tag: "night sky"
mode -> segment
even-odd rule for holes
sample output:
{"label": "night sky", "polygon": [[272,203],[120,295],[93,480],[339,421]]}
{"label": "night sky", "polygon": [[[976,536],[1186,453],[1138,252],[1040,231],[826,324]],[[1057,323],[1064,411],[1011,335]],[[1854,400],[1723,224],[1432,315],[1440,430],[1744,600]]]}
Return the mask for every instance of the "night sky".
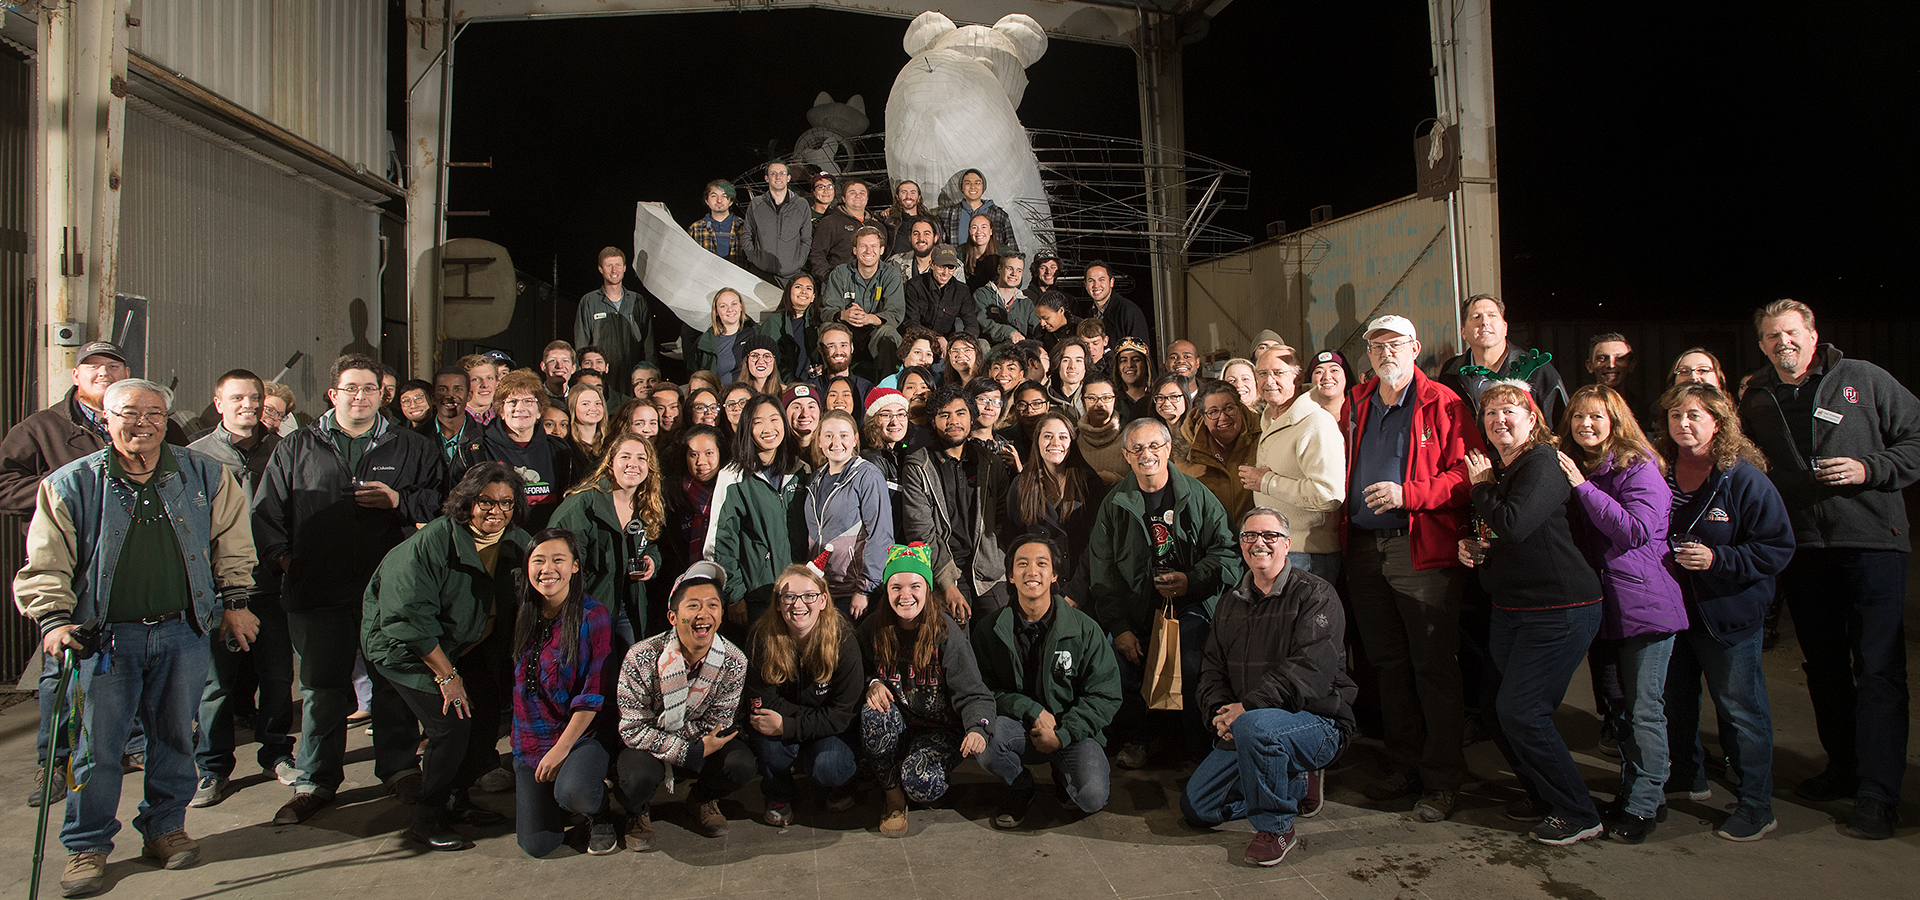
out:
{"label": "night sky", "polygon": [[[1791,295],[1837,315],[1906,317],[1920,285],[1906,222],[1917,201],[1912,157],[1920,142],[1913,12],[1906,3],[1847,3],[1844,16],[1802,5],[1750,4],[1706,10],[1691,4],[1498,3],[1493,8],[1504,292],[1517,319],[1655,318],[1670,314],[1741,316],[1763,301]],[[453,218],[449,232],[504,243],[519,268],[557,283],[567,297],[592,288],[598,247],[630,244],[635,200],[662,200],[685,222],[702,215],[701,185],[748,170],[801,134],[816,93],[864,94],[873,132],[883,131],[885,99],[906,56],[899,43],[906,20],[822,11],[758,11],[471,26],[456,54],[452,160],[494,159],[495,169],[454,171],[449,208],[490,210],[489,218]],[[1188,150],[1253,171],[1249,210],[1223,214],[1218,224],[1260,238],[1272,219],[1300,227],[1319,203],[1343,215],[1412,193],[1415,126],[1434,112],[1426,5],[1239,1],[1223,11],[1204,40],[1185,49]],[[1134,61],[1130,50],[1055,40],[1033,68],[1020,115],[1029,127],[1139,137]]]}

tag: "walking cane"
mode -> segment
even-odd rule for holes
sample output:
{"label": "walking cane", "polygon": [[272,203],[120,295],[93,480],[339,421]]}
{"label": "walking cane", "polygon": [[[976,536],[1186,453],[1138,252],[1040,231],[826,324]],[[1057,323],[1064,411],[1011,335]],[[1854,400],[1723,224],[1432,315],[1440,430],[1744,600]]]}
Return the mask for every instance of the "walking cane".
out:
{"label": "walking cane", "polygon": [[[58,742],[63,716],[68,715],[68,692],[71,676],[79,661],[91,658],[97,650],[103,624],[96,619],[74,629],[71,634],[81,648],[63,648],[59,666],[59,683],[49,735],[47,759],[43,768],[37,828],[29,893],[29,898],[37,898],[39,881],[43,862],[53,784],[59,767]],[[77,747],[68,747],[70,755]]]}

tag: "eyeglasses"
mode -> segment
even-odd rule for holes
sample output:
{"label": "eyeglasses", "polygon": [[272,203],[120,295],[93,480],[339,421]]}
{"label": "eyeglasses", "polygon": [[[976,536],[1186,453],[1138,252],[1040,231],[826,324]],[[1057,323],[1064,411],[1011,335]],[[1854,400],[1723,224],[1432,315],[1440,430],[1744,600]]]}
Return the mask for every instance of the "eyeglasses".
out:
{"label": "eyeglasses", "polygon": [[877,420],[886,422],[906,420],[909,416],[908,413],[901,411],[888,411],[878,412],[869,417]]}
{"label": "eyeglasses", "polygon": [[509,510],[513,508],[515,502],[511,499],[498,500],[481,497],[475,500],[473,505],[476,509],[485,510]]}
{"label": "eyeglasses", "polygon": [[1223,408],[1208,409],[1203,412],[1203,416],[1208,419],[1229,419],[1237,417],[1237,410],[1232,407],[1221,407]]}
{"label": "eyeglasses", "polygon": [[1128,452],[1138,455],[1149,453],[1156,453],[1168,447],[1169,443],[1165,441],[1155,441],[1150,443],[1133,445],[1127,448]]}
{"label": "eyeglasses", "polygon": [[697,403],[692,405],[691,409],[696,413],[709,413],[718,412],[721,408],[720,404],[710,403]]}
{"label": "eyeglasses", "polygon": [[539,402],[537,398],[529,397],[516,397],[504,400],[503,405],[509,407],[538,406]]}
{"label": "eyeglasses", "polygon": [[159,424],[166,421],[167,415],[164,411],[141,413],[128,410],[124,411],[118,411],[113,414],[116,418],[136,424]]}
{"label": "eyeglasses", "polygon": [[1367,341],[1367,348],[1369,353],[1380,354],[1395,352],[1414,340],[1410,338],[1402,338],[1393,341],[1381,342]]}
{"label": "eyeglasses", "polygon": [[1284,539],[1288,539],[1289,535],[1283,532],[1271,531],[1241,531],[1238,536],[1241,543],[1246,544],[1262,543],[1275,544]]}
{"label": "eyeglasses", "polygon": [[982,395],[975,398],[976,406],[981,409],[997,409],[1002,406],[1002,402],[999,398]]}
{"label": "eyeglasses", "polygon": [[1702,377],[1713,375],[1716,370],[1710,366],[1697,366],[1695,367],[1679,367],[1674,370],[1673,374],[1677,377],[1685,377],[1689,376]]}
{"label": "eyeglasses", "polygon": [[1178,393],[1167,395],[1156,395],[1153,399],[1155,404],[1165,404],[1177,402],[1184,400],[1184,396]]}
{"label": "eyeglasses", "polygon": [[736,399],[727,400],[724,405],[727,410],[736,410],[743,409],[750,398],[740,398]]}
{"label": "eyeglasses", "polygon": [[1082,394],[1082,400],[1084,404],[1110,404],[1114,402],[1116,395],[1111,394],[1103,395],[1098,395]]}
{"label": "eyeglasses", "polygon": [[782,605],[789,608],[796,608],[810,606],[822,600],[827,595],[819,591],[803,592],[802,593],[782,592],[776,596]]}
{"label": "eyeglasses", "polygon": [[1038,413],[1044,412],[1050,407],[1050,403],[1044,399],[1018,402],[1017,407],[1022,412]]}
{"label": "eyeglasses", "polygon": [[357,387],[341,386],[330,389],[331,391],[352,396],[363,396],[377,394],[383,390],[380,386],[363,386]]}

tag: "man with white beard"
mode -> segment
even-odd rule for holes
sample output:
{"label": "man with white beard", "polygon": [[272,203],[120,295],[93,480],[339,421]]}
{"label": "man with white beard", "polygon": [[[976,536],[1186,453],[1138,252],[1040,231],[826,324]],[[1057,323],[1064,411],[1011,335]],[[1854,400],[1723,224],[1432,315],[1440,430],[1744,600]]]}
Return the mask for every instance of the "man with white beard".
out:
{"label": "man with white beard", "polygon": [[1347,479],[1348,549],[1347,565],[1356,628],[1378,675],[1389,759],[1385,774],[1364,791],[1371,800],[1386,801],[1421,790],[1414,812],[1422,821],[1437,822],[1449,817],[1465,774],[1462,678],[1455,657],[1459,641],[1459,608],[1465,573],[1452,546],[1467,520],[1470,496],[1464,460],[1467,449],[1480,449],[1484,443],[1467,405],[1454,392],[1425,376],[1415,363],[1422,348],[1410,320],[1389,314],[1372,320],[1363,338],[1375,375],[1353,391]]}

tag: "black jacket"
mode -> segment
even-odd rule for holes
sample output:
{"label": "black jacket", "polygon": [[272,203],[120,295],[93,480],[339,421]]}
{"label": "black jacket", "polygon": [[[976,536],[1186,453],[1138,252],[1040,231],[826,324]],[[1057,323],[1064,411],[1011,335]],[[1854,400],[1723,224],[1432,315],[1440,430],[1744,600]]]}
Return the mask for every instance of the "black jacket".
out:
{"label": "black jacket", "polygon": [[[1111,347],[1117,348],[1125,337],[1136,337],[1148,348],[1154,347],[1147,318],[1138,305],[1118,293],[1112,293],[1105,309],[1100,313]],[[1088,303],[1087,311],[1091,314],[1092,304]]]}
{"label": "black jacket", "polygon": [[[1479,397],[1496,380],[1507,377],[1514,364],[1526,355],[1519,347],[1509,344],[1509,349],[1498,373],[1493,376],[1462,374],[1463,368],[1475,365],[1471,353],[1463,353],[1455,356],[1442,365],[1435,380],[1451,389],[1464,400],[1478,422],[1479,416]],[[1533,371],[1528,379],[1529,390],[1549,427],[1557,427],[1569,403],[1569,395],[1562,378],[1549,361]]]}
{"label": "black jacket", "polygon": [[1249,709],[1275,709],[1313,713],[1333,722],[1347,741],[1357,732],[1352,707],[1358,689],[1346,670],[1344,655],[1344,616],[1340,600],[1330,583],[1290,565],[1269,594],[1259,593],[1250,572],[1219,598],[1204,651],[1197,694],[1203,718],[1210,718],[1220,707],[1237,702]]}
{"label": "black jacket", "polygon": [[1471,493],[1475,514],[1493,534],[1485,560],[1475,569],[1495,608],[1510,610],[1566,608],[1600,602],[1603,591],[1600,580],[1573,539],[1568,514],[1573,490],[1553,447],[1541,443],[1526,450],[1491,483],[1474,485]]}
{"label": "black jacket", "polygon": [[836,668],[828,682],[815,683],[802,661],[794,678],[778,685],[766,683],[758,658],[749,663],[744,698],[743,721],[752,709],[765,708],[781,715],[783,722],[781,741],[800,742],[844,734],[859,716],[867,682],[861,644],[855,626],[847,621],[843,627]]}
{"label": "black jacket", "polygon": [[457,485],[469,467],[488,458],[482,447],[484,428],[469,415],[463,412],[463,427],[455,443],[455,448],[451,458],[447,457],[437,417],[431,419],[414,429],[441,450],[445,473],[441,493],[450,493],[453,486]]}
{"label": "black jacket", "polygon": [[[408,526],[433,520],[440,512],[444,468],[439,446],[409,429],[393,427],[383,419],[375,423],[376,436],[354,472],[349,471],[329,432],[332,420],[329,414],[283,438],[275,450],[254,497],[252,521],[256,550],[262,565],[273,565],[281,556],[293,555],[282,583],[282,599],[289,612],[359,605],[366,585],[384,556],[407,536]],[[384,482],[400,495],[397,508],[381,509],[358,506],[347,490],[351,480]]]}
{"label": "black jacket", "polygon": [[903,333],[907,326],[919,324],[942,336],[953,334],[955,318],[959,318],[962,331],[977,336],[980,332],[973,295],[961,278],[951,278],[944,287],[938,286],[933,271],[909,279],[904,287],[906,315],[901,327]]}
{"label": "black jacket", "polygon": [[1816,353],[1825,373],[1816,391],[1811,431],[1813,456],[1855,458],[1866,466],[1865,484],[1833,487],[1814,484],[1809,461],[1797,448],[1775,389],[1782,384],[1771,365],[1752,378],[1740,404],[1743,429],[1768,457],[1769,473],[1791,517],[1798,546],[1911,551],[1908,520],[1901,491],[1920,478],[1920,400],[1884,369],[1863,361],[1846,359],[1833,345],[1821,344]]}
{"label": "black jacket", "polygon": [[508,432],[502,419],[497,418],[483,431],[482,446],[486,459],[502,462],[520,473],[527,483],[528,521],[523,525],[529,533],[536,533],[546,527],[564,494],[577,480],[571,447],[565,440],[553,437],[536,425],[530,442],[522,448]]}
{"label": "black jacket", "polygon": [[1056,593],[1070,598],[1084,608],[1090,608],[1088,567],[1089,551],[1088,543],[1101,505],[1110,489],[1097,474],[1083,465],[1073,465],[1069,460],[1068,478],[1079,480],[1082,504],[1063,520],[1054,506],[1043,504],[1041,521],[1027,524],[1021,517],[1019,493],[1022,482],[1033,469],[1014,476],[1004,496],[1004,516],[1010,527],[1003,529],[1003,545],[1010,559],[1018,541],[1028,534],[1039,534],[1054,540],[1065,557],[1059,561]]}

